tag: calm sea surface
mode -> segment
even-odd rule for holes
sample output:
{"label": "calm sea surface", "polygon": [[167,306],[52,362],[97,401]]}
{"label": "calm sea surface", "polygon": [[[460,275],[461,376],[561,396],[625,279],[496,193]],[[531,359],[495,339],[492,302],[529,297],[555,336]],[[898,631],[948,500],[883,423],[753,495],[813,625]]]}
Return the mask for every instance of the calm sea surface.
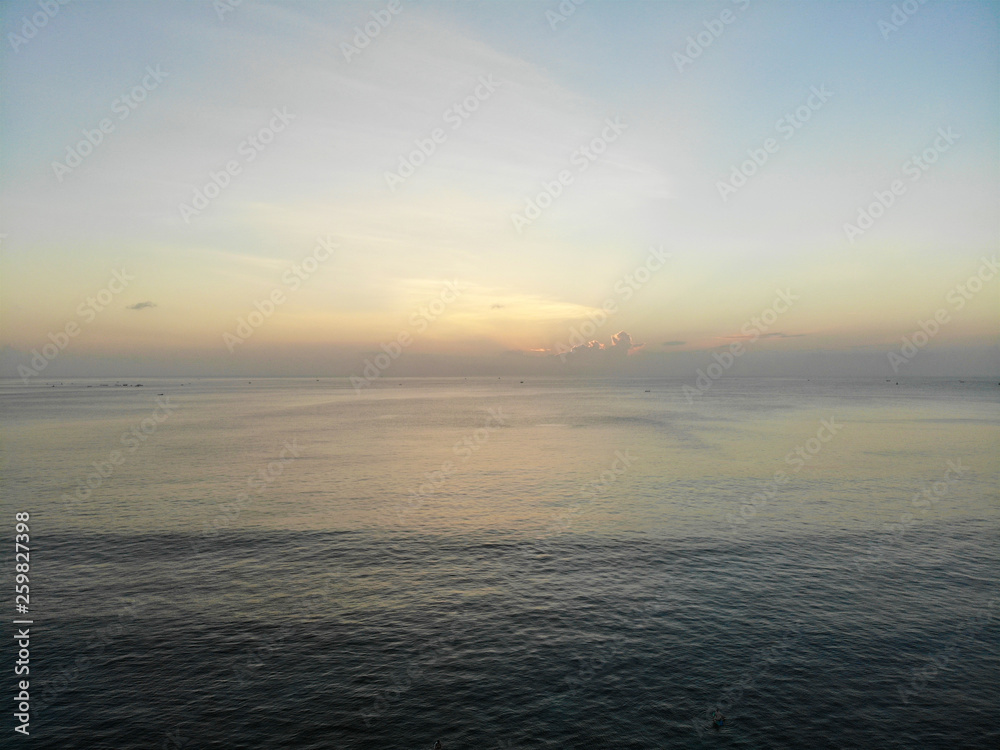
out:
{"label": "calm sea surface", "polygon": [[[358,396],[344,379],[154,380],[0,381],[3,522],[12,540],[15,511],[31,513],[31,739],[12,733],[13,650],[4,649],[4,745],[42,748],[335,748],[428,750],[438,738],[446,750],[512,750],[516,748],[992,748],[1000,746],[1000,392],[996,381],[724,379],[689,401],[677,381],[593,381],[463,378],[386,380]],[[13,586],[14,547],[5,544],[3,580]],[[710,725],[716,707],[727,716],[721,730]]]}

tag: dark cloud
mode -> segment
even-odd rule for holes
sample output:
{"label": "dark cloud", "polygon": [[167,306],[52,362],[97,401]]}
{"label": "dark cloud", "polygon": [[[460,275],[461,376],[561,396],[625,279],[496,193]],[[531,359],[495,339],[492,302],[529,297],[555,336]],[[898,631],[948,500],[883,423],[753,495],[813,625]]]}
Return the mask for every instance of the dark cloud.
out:
{"label": "dark cloud", "polygon": [[129,305],[126,309],[135,310],[140,310],[146,308],[156,307],[157,305],[150,301],[143,301],[133,305]]}
{"label": "dark cloud", "polygon": [[669,341],[665,342],[662,342],[661,346],[677,346],[684,345],[687,341]]}
{"label": "dark cloud", "polygon": [[630,335],[626,331],[622,331],[612,336],[610,348],[616,355],[625,356],[631,352],[641,348],[645,345],[641,343],[635,343]]}

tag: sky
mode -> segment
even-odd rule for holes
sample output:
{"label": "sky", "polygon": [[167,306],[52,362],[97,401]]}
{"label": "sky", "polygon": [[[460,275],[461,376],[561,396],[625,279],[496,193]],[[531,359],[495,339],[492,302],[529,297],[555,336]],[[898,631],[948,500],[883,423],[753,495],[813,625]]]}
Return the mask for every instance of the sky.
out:
{"label": "sky", "polygon": [[572,2],[169,2],[72,2],[3,3],[0,108],[0,375],[29,381],[71,376],[352,376],[372,380],[415,375],[632,375],[692,378],[713,364],[726,375],[1000,376],[998,21],[1000,6],[992,2]]}

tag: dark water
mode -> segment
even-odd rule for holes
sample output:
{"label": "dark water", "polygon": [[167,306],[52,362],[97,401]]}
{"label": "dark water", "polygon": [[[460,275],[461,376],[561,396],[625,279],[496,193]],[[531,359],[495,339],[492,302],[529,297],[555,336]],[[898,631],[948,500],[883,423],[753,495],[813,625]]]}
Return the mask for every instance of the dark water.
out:
{"label": "dark water", "polygon": [[[4,514],[32,510],[32,737],[13,740],[37,748],[430,748],[436,738],[454,748],[997,748],[1000,744],[1000,611],[995,393],[925,386],[904,397],[836,386],[779,399],[766,383],[691,406],[665,388],[648,396],[630,386],[546,386],[528,394],[480,386],[464,398],[437,399],[442,385],[361,400],[285,386],[249,400],[230,383],[204,385],[84,502],[69,506],[61,499],[151,406],[134,392],[93,414],[75,393],[63,393],[59,419],[17,393],[6,395]],[[750,517],[739,515],[749,493],[762,490],[787,453],[816,433],[816,418],[831,411],[855,430],[832,440]],[[241,486],[295,434],[300,455],[269,485],[234,507]],[[500,404],[507,416],[464,464],[453,445],[485,424],[486,410]],[[450,454],[458,465],[419,505],[401,504],[411,488]],[[631,451],[635,465],[580,501],[581,489],[610,464],[616,450]],[[943,478],[949,459],[965,468],[925,504],[910,499]],[[708,721],[717,706],[728,718],[718,731]]]}
{"label": "dark water", "polygon": [[[209,553],[192,558],[187,538],[173,536],[58,538],[44,544],[42,557],[59,561],[65,585],[42,588],[40,602],[58,598],[67,614],[37,627],[36,668],[43,674],[79,670],[38,714],[40,747],[154,748],[179,732],[189,747],[416,748],[439,736],[447,747],[995,747],[1000,631],[995,583],[966,572],[997,561],[995,539],[974,529],[937,527],[917,533],[883,571],[861,578],[844,562],[859,541],[849,537],[733,547],[693,539],[682,545],[634,539],[558,541],[538,547],[492,538],[375,537],[362,533],[222,535]],[[110,592],[133,601],[110,617],[89,614]],[[708,729],[706,711],[722,703],[729,722],[720,732]],[[936,657],[944,663],[924,678],[912,678]]]}

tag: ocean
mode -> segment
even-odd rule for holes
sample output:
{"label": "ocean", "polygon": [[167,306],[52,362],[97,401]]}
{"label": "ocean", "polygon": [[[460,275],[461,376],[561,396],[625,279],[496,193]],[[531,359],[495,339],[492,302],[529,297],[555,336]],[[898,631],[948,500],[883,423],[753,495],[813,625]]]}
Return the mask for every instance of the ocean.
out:
{"label": "ocean", "polygon": [[[701,392],[674,381],[505,378],[384,379],[357,394],[346,379],[100,379],[1,383],[3,520],[13,541],[16,513],[30,514],[30,613],[7,618],[30,618],[30,739],[13,737],[34,750],[188,748],[406,749],[509,750],[516,748],[992,748],[1000,747],[1000,384],[976,379],[720,379]],[[7,706],[15,702],[14,650],[7,650]],[[14,546],[3,552],[5,581],[14,586]],[[727,717],[721,729],[710,722],[716,708]],[[6,711],[5,736],[18,724]]]}

